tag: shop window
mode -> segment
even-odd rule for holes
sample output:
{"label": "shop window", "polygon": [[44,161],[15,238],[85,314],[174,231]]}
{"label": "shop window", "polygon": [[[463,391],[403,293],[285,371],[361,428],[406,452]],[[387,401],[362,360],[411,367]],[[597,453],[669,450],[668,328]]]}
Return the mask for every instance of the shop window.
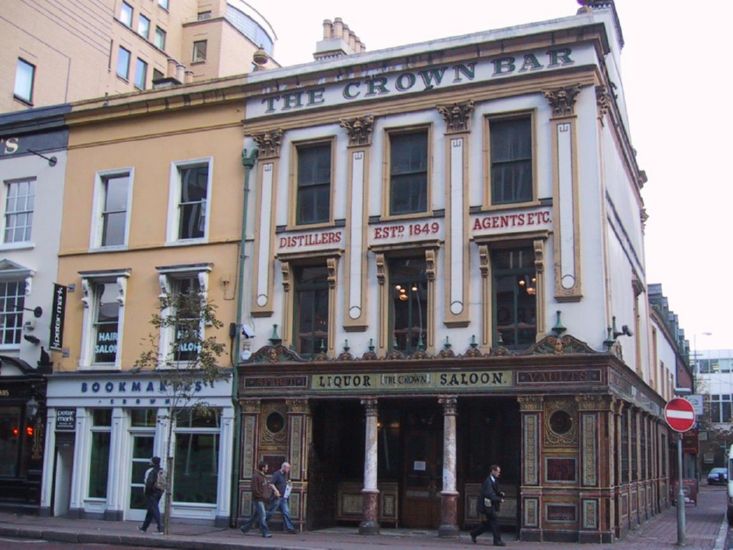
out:
{"label": "shop window", "polygon": [[325,265],[301,266],[295,269],[294,300],[295,309],[294,316],[294,341],[297,352],[306,357],[328,349],[329,306],[328,271]]}
{"label": "shop window", "polygon": [[129,76],[129,71],[131,55],[129,50],[121,46],[120,46],[118,51],[117,66],[117,76],[126,80],[128,80]]}
{"label": "shop window", "polygon": [[82,303],[84,307],[82,325],[82,345],[80,356],[80,367],[92,368],[121,369],[121,353],[124,319],[124,306],[129,270],[111,270],[103,272],[82,272]]}
{"label": "shop window", "polygon": [[516,118],[501,118],[489,120],[491,169],[491,204],[501,204],[527,202],[533,200],[532,131],[531,117],[527,116]]}
{"label": "shop window", "polygon": [[94,204],[94,211],[98,213],[95,218],[95,223],[92,229],[92,247],[99,247],[122,246],[127,245],[130,190],[132,179],[132,171],[121,171],[123,172],[98,174],[96,178]]}
{"label": "shop window", "polygon": [[426,262],[424,257],[399,258],[391,258],[388,264],[391,298],[389,303],[390,313],[391,348],[407,353],[425,349],[427,338],[427,324],[428,312]]}
{"label": "shop window", "polygon": [[390,150],[390,170],[389,211],[390,215],[399,215],[426,212],[428,205],[428,134],[427,129],[415,132],[395,133],[389,134]]}
{"label": "shop window", "polygon": [[88,496],[91,498],[106,498],[108,485],[108,467],[110,459],[111,433],[111,409],[97,409],[92,412],[91,441]]}
{"label": "shop window", "polygon": [[6,280],[0,279],[0,318],[2,321],[0,324],[0,349],[15,348],[19,346],[21,339],[25,293],[26,285],[25,280]]}
{"label": "shop window", "polygon": [[192,62],[195,63],[205,62],[207,58],[207,43],[206,39],[201,41],[194,41],[193,45],[193,49]]}
{"label": "shop window", "polygon": [[207,234],[208,206],[210,194],[211,179],[210,160],[175,164],[173,172],[171,186],[171,199],[169,229],[169,241],[199,239],[205,238]]}
{"label": "shop window", "polygon": [[18,474],[19,456],[21,445],[21,437],[23,428],[22,424],[21,407],[0,407],[0,476],[5,477],[16,477]]}
{"label": "shop window", "polygon": [[331,172],[331,142],[297,147],[297,196],[296,225],[328,222],[330,218]]}
{"label": "shop window", "polygon": [[534,261],[534,250],[530,247],[514,249],[497,249],[492,252],[493,292],[494,308],[495,345],[502,345],[510,349],[521,349],[533,344],[536,339],[536,308],[537,276]]}
{"label": "shop window", "polygon": [[175,433],[175,450],[173,484],[173,498],[174,502],[215,504],[217,500],[217,491],[219,454],[220,410],[209,410],[204,414],[194,411],[186,411],[177,418]]}
{"label": "shop window", "polygon": [[93,362],[97,364],[106,363],[115,363],[117,354],[117,348],[120,306],[116,299],[117,293],[117,283],[94,283],[94,299],[95,303],[94,322],[94,337],[95,345]]}
{"label": "shop window", "polygon": [[640,481],[640,468],[638,450],[637,443],[638,445],[638,428],[636,414],[631,414],[631,428],[630,432],[631,436],[631,469],[632,481]]}
{"label": "shop window", "polygon": [[208,274],[211,269],[211,264],[198,264],[194,265],[158,267],[161,290],[161,297],[167,297],[161,315],[170,320],[161,328],[160,345],[160,356],[172,362],[194,362],[198,360],[201,340],[205,337],[205,325],[202,319],[202,307],[207,299]]}
{"label": "shop window", "polygon": [[17,59],[14,91],[14,97],[28,104],[32,104],[34,87],[35,74],[36,66],[20,58]]}
{"label": "shop window", "polygon": [[4,243],[30,242],[32,228],[34,208],[35,179],[30,178],[14,181],[6,181],[4,188],[4,215],[2,220],[3,226],[2,234]]}
{"label": "shop window", "polygon": [[156,426],[157,418],[157,409],[146,408],[144,409],[132,409],[130,412],[130,421],[132,427],[144,427],[153,428]]}

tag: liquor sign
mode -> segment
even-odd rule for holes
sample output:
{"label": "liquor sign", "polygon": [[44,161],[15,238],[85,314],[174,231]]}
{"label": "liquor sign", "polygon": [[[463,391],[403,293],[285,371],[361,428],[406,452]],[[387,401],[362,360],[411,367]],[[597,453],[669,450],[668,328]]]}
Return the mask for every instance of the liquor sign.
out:
{"label": "liquor sign", "polygon": [[63,344],[63,334],[65,310],[67,287],[59,284],[54,284],[54,288],[52,304],[50,329],[49,348],[53,350],[61,351]]}
{"label": "liquor sign", "polygon": [[71,408],[69,409],[57,409],[56,414],[56,431],[75,431],[76,417],[76,410]]}
{"label": "liquor sign", "polygon": [[665,420],[671,429],[681,433],[689,431],[693,426],[695,422],[695,415],[693,405],[685,399],[681,398],[674,398],[666,404],[664,411]]}

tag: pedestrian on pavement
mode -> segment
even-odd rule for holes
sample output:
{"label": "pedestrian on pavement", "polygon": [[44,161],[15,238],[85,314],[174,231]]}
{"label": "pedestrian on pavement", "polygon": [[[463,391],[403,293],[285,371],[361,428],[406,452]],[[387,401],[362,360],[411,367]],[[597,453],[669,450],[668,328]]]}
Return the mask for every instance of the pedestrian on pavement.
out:
{"label": "pedestrian on pavement", "polygon": [[505,544],[501,539],[501,532],[498,523],[498,513],[505,496],[504,492],[499,490],[498,482],[501,472],[500,466],[493,464],[490,468],[490,474],[482,484],[481,491],[478,503],[478,511],[484,514],[486,519],[478,528],[471,532],[471,538],[474,545],[478,536],[487,531],[491,531],[493,536],[493,542],[495,546],[505,546]]}
{"label": "pedestrian on pavement", "polygon": [[267,522],[275,512],[279,510],[282,516],[284,527],[287,533],[296,534],[297,532],[293,523],[290,517],[289,500],[292,485],[289,479],[289,473],[292,466],[287,462],[283,462],[279,470],[273,473],[272,478],[272,483],[275,487],[279,495],[274,497],[267,513]]}
{"label": "pedestrian on pavement", "polygon": [[161,460],[159,456],[153,456],[150,461],[150,468],[147,469],[144,476],[144,494],[146,501],[147,512],[143,524],[138,528],[141,532],[145,532],[152,521],[155,520],[157,527],[157,534],[163,534],[164,532],[159,509],[159,503],[163,494],[164,490],[159,479],[164,480],[164,472],[160,466]]}
{"label": "pedestrian on pavement", "polygon": [[269,502],[274,493],[276,497],[280,496],[278,491],[267,479],[268,464],[263,461],[260,461],[253,477],[252,484],[252,510],[250,518],[240,527],[241,533],[247,533],[257,521],[263,537],[268,538],[272,537],[267,524],[267,520],[266,503]]}

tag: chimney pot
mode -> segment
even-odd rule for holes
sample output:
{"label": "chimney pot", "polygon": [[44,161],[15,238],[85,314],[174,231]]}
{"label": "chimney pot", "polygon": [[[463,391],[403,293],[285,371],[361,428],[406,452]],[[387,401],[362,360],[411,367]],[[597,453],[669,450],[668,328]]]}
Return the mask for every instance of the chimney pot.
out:
{"label": "chimney pot", "polygon": [[185,71],[185,83],[188,84],[192,83],[194,79],[194,72],[190,70],[186,70],[188,71]]}
{"label": "chimney pot", "polygon": [[176,67],[176,79],[180,82],[184,82],[185,78],[185,66],[182,64],[177,64]]}
{"label": "chimney pot", "polygon": [[333,30],[333,26],[332,22],[328,19],[323,20],[323,39],[330,39],[332,36]]}
{"label": "chimney pot", "polygon": [[342,38],[343,36],[343,29],[344,25],[342,19],[338,17],[334,19],[333,32],[333,37],[336,38]]}

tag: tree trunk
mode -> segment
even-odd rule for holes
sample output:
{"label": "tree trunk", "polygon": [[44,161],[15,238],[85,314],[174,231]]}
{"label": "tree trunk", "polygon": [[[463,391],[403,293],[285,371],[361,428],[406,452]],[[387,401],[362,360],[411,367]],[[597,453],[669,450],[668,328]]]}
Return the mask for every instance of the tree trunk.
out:
{"label": "tree trunk", "polygon": [[172,506],[173,457],[171,452],[172,448],[173,416],[173,410],[169,408],[168,416],[167,435],[165,459],[166,469],[165,499],[164,512],[164,530],[165,536],[169,534],[170,519]]}

